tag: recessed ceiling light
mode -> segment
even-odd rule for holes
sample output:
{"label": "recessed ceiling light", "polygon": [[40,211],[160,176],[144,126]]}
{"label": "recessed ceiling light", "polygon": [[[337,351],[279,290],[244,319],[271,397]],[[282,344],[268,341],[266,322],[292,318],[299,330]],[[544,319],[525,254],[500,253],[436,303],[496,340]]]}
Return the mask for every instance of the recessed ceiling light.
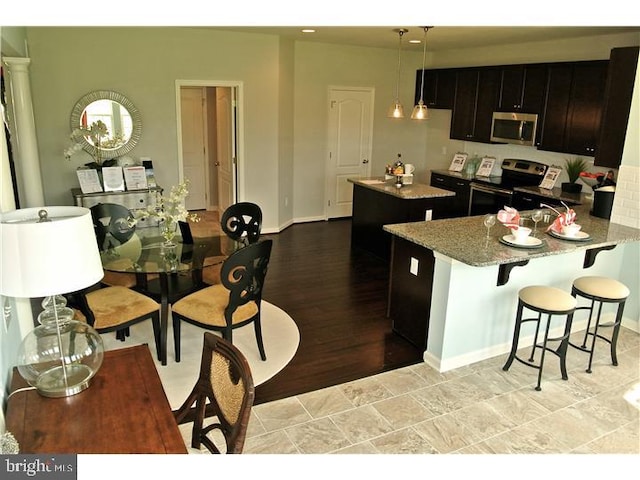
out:
{"label": "recessed ceiling light", "polygon": [[414,44],[420,44],[421,42],[421,40],[410,40],[409,43]]}
{"label": "recessed ceiling light", "polygon": [[317,31],[314,29],[301,29],[302,33],[314,33]]}

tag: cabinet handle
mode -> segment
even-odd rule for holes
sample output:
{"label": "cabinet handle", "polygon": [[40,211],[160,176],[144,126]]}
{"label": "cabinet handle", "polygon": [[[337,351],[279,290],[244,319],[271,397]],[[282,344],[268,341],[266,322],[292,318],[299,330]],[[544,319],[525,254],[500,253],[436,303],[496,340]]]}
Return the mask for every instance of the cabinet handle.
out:
{"label": "cabinet handle", "polygon": [[444,182],[444,179],[440,178],[434,178],[435,181],[443,183],[441,182]]}

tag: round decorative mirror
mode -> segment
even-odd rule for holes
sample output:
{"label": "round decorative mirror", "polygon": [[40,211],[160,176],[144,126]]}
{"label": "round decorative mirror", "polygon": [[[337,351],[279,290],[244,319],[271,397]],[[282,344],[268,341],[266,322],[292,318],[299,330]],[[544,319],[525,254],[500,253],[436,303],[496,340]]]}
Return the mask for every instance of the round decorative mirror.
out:
{"label": "round decorative mirror", "polygon": [[78,129],[89,132],[96,132],[95,126],[99,125],[103,128],[97,130],[99,134],[88,134],[78,136],[78,140],[82,145],[83,149],[96,158],[96,150],[100,151],[99,156],[105,159],[110,159],[122,156],[131,151],[136,145],[140,138],[142,126],[140,114],[131,101],[123,95],[112,91],[95,91],[87,94],[78,101],[72,110],[70,124],[72,132]]}

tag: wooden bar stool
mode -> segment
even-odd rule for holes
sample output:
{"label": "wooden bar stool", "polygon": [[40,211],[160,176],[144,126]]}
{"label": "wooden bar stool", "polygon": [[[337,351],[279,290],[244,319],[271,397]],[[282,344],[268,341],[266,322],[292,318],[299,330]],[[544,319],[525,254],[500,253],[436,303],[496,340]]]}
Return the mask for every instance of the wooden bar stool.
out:
{"label": "wooden bar stool", "polygon": [[[617,341],[626,300],[630,293],[629,288],[615,279],[599,276],[584,276],[574,280],[571,294],[575,297],[582,297],[591,301],[589,306],[576,307],[576,310],[589,310],[589,317],[583,341],[581,346],[571,343],[570,345],[582,351],[589,353],[589,359],[587,373],[592,373],[592,364],[595,347],[596,338],[599,338],[610,344],[611,359],[614,366],[618,365],[616,350]],[[604,304],[619,304],[614,322],[601,323],[601,312]],[[597,332],[602,327],[613,327],[613,332],[611,338],[606,338]],[[596,302],[598,307],[593,331],[590,331]],[[587,347],[587,340],[590,335],[592,339],[590,347]]]}
{"label": "wooden bar stool", "polygon": [[[526,365],[538,370],[538,378],[535,390],[540,391],[541,380],[546,350],[559,356],[562,379],[567,381],[568,377],[566,367],[566,355],[573,316],[578,301],[568,293],[555,287],[541,286],[529,286],[521,289],[518,294],[518,303],[514,333],[510,355],[503,367],[504,372],[509,369],[514,359]],[[520,358],[517,354],[521,325],[528,322],[535,322],[536,327],[531,354],[528,360]],[[549,337],[549,332],[553,315],[566,316],[563,335],[557,337]],[[538,344],[538,339],[543,315],[546,314],[543,342]],[[537,317],[522,319],[524,307],[537,313]],[[559,346],[555,349],[546,346],[549,341],[560,341]],[[541,350],[539,363],[534,363],[536,348]]]}

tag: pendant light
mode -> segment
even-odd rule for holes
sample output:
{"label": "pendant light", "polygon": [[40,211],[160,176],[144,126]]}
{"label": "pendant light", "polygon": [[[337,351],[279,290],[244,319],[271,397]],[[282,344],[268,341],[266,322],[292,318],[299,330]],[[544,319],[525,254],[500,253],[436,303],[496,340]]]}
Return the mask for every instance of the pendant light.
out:
{"label": "pendant light", "polygon": [[411,115],[411,119],[418,120],[426,120],[428,116],[427,108],[423,100],[425,68],[426,55],[427,37],[427,33],[430,27],[424,27],[423,55],[422,72],[421,78],[420,99],[417,105],[415,105]]}
{"label": "pendant light", "polygon": [[400,29],[394,29],[394,32],[398,33],[399,37],[398,58],[397,75],[397,79],[395,96],[395,100],[393,104],[389,108],[387,116],[390,118],[404,118],[404,110],[402,105],[399,100],[399,86],[400,78],[401,54],[402,36],[409,31],[406,29],[402,28]]}

